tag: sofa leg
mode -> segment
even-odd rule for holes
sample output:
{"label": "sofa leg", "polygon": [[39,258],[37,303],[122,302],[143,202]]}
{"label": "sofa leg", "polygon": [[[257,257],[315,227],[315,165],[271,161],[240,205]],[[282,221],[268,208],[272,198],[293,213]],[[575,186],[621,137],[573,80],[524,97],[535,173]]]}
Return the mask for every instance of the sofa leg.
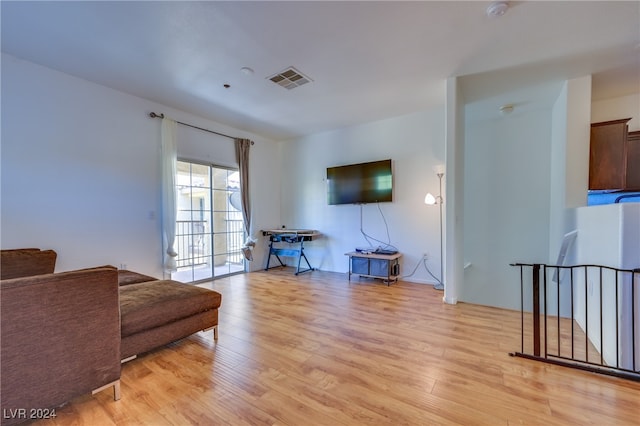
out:
{"label": "sofa leg", "polygon": [[218,340],[218,325],[215,325],[215,326],[205,329],[201,330],[204,332],[211,330],[213,330],[214,336],[214,340]]}
{"label": "sofa leg", "polygon": [[113,388],[114,394],[114,400],[116,401],[120,400],[121,396],[121,393],[120,380],[119,380],[114,383],[114,390]]}
{"label": "sofa leg", "polygon": [[131,356],[121,360],[121,364],[125,364],[124,363],[128,362],[137,358],[137,355],[133,355]]}
{"label": "sofa leg", "polygon": [[116,380],[116,381],[110,383],[103,386],[92,391],[92,395],[93,395],[101,391],[113,386],[114,396],[114,400],[120,400],[121,395],[119,394],[121,393],[120,388],[120,380]]}

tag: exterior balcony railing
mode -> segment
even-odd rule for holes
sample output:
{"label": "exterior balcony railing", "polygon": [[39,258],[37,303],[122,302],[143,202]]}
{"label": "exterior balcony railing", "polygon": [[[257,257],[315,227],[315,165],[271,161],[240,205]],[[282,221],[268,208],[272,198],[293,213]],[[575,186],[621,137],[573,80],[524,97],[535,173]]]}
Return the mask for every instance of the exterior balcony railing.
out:
{"label": "exterior balcony railing", "polygon": [[241,249],[244,243],[244,237],[243,224],[242,220],[231,219],[226,221],[226,227],[225,231],[215,235],[226,234],[221,247],[214,247],[213,253],[211,245],[212,236],[209,221],[205,220],[182,220],[176,221],[176,242],[175,246],[178,253],[177,264],[178,268],[191,267],[203,265],[210,265],[212,262],[212,257],[216,257],[215,263],[222,263],[243,264],[244,258],[242,254]]}

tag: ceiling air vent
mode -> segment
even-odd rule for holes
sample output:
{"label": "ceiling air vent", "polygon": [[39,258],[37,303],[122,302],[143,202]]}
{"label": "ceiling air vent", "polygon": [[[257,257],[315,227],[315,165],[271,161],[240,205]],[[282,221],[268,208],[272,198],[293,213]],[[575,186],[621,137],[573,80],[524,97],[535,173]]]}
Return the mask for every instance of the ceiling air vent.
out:
{"label": "ceiling air vent", "polygon": [[310,82],[313,81],[308,77],[304,75],[293,67],[290,67],[272,76],[268,77],[268,79],[277,84],[285,88],[290,90]]}

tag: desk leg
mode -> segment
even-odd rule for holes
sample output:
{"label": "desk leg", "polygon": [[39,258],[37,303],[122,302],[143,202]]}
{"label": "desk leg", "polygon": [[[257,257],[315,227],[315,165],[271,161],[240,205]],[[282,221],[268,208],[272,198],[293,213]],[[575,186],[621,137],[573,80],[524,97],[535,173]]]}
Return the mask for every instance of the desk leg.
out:
{"label": "desk leg", "polygon": [[[296,275],[303,272],[313,271],[314,270],[311,266],[304,252],[304,249],[303,244],[304,240],[300,240],[300,252],[298,256],[298,261],[297,268],[295,274]],[[301,271],[300,270],[300,264],[303,257],[307,265],[308,269]]]}
{"label": "desk leg", "polygon": [[266,267],[265,266],[265,271],[269,269],[270,262],[272,250],[273,244],[273,240],[271,240],[269,246],[269,250]]}
{"label": "desk leg", "polygon": [[275,256],[282,267],[285,266],[284,262],[282,262],[282,261],[277,253],[277,249],[274,249],[273,246],[274,241],[272,239],[269,246],[269,250],[267,264],[264,270],[266,270],[265,271],[270,269],[270,264],[271,256]]}
{"label": "desk leg", "polygon": [[266,271],[270,270],[269,269],[269,263],[271,263],[271,250],[273,250],[273,241],[272,239],[270,243],[269,241],[269,253],[267,256],[267,266],[263,269]]}
{"label": "desk leg", "polygon": [[[300,243],[300,251],[298,255],[298,259],[297,266],[296,270],[295,275],[298,275],[300,271],[300,265],[301,259],[304,255],[303,250],[303,240],[301,240]],[[306,260],[306,255],[305,258]],[[308,261],[307,262],[308,264]]]}

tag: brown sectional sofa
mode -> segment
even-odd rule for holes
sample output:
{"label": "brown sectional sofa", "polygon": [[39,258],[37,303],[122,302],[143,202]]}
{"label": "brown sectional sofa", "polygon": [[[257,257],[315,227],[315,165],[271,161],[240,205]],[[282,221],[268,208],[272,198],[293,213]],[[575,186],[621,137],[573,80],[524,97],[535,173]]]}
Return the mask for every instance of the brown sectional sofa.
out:
{"label": "brown sectional sofa", "polygon": [[53,250],[20,249],[16,250],[0,250],[1,389],[3,418],[2,426],[30,420],[30,414],[46,415],[46,410],[59,406],[80,395],[113,387],[116,401],[120,396],[121,360],[125,360],[202,330],[212,328],[217,339],[218,310],[222,295],[213,291],[168,280],[160,280],[130,271],[120,271],[110,266],[58,273],[54,273],[56,254]]}

